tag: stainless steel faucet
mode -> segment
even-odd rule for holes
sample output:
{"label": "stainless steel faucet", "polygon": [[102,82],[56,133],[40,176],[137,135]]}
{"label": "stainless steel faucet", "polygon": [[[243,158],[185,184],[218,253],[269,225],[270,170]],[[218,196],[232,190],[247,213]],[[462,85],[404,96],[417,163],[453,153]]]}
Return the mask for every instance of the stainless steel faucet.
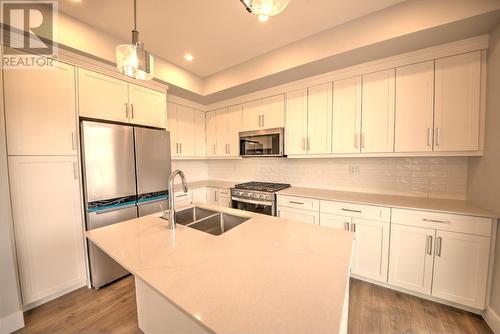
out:
{"label": "stainless steel faucet", "polygon": [[181,179],[183,192],[187,193],[188,191],[187,182],[184,173],[180,170],[175,170],[170,174],[168,182],[168,196],[169,210],[167,210],[168,216],[168,229],[175,229],[176,225],[175,219],[174,196],[174,181],[176,176],[179,175]]}

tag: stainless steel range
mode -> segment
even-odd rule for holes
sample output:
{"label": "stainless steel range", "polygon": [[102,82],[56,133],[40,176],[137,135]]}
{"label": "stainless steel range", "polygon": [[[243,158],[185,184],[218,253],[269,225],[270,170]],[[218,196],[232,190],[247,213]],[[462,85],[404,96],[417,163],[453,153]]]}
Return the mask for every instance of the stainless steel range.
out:
{"label": "stainless steel range", "polygon": [[252,181],[246,183],[238,184],[233,188],[231,188],[232,208],[269,215],[276,216],[276,192],[283,189],[290,187],[290,184],[273,183]]}

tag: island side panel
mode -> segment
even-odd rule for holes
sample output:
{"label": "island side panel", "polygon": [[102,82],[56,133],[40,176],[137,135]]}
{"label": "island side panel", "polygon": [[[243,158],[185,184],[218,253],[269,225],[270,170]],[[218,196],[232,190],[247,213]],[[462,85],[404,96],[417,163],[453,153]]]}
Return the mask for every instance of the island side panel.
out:
{"label": "island side panel", "polygon": [[139,328],[146,334],[151,333],[180,334],[207,334],[210,333],[200,326],[194,321],[181,312],[166,299],[139,278],[135,277],[136,294]]}

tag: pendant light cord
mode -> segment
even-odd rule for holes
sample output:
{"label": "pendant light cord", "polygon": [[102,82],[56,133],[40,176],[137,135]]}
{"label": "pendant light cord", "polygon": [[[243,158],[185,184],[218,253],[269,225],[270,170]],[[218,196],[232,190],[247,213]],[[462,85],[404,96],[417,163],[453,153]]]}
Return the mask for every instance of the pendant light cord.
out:
{"label": "pendant light cord", "polygon": [[134,30],[137,30],[137,2],[138,1],[134,0]]}

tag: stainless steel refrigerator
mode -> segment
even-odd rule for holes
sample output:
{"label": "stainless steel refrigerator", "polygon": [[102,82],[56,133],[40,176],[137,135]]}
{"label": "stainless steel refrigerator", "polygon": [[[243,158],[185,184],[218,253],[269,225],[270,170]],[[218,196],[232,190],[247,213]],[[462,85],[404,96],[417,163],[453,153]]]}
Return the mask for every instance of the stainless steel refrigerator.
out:
{"label": "stainless steel refrigerator", "polygon": [[[167,186],[171,168],[170,141],[168,132],[164,130],[89,121],[81,121],[82,162],[83,166],[86,219],[86,229],[90,230],[161,211],[161,207],[167,208]],[[98,288],[128,274],[127,271],[92,243],[88,241],[88,247],[91,281],[93,287]]]}

